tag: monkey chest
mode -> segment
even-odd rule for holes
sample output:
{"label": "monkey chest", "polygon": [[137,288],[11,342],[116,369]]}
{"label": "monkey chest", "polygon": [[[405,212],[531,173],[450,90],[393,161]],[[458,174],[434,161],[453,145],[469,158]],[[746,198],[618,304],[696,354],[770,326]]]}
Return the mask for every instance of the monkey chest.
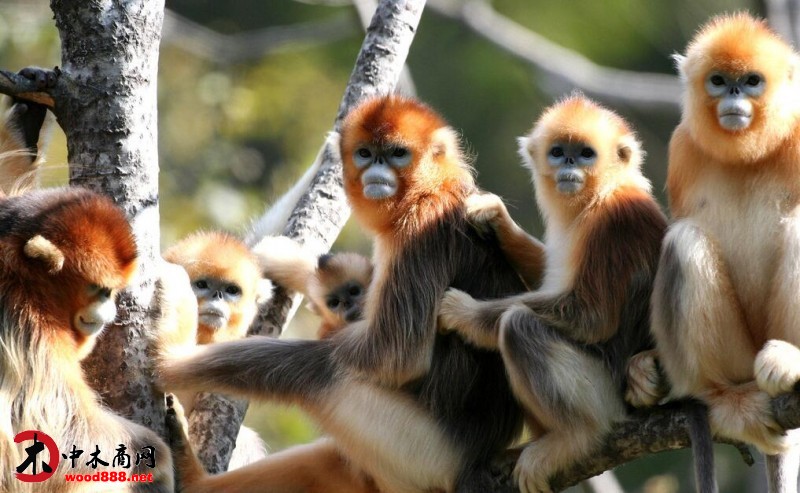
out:
{"label": "monkey chest", "polygon": [[720,258],[723,268],[727,273],[749,325],[754,329],[765,321],[780,256],[784,250],[784,230],[791,208],[786,199],[788,192],[778,183],[732,184],[720,179],[717,186],[706,186],[704,193],[695,196],[692,218],[709,235]]}

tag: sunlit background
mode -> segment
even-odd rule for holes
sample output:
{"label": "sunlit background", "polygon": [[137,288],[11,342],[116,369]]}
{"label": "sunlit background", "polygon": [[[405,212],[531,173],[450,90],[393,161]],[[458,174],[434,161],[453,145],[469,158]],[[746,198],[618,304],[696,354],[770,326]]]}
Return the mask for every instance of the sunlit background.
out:
{"label": "sunlit background", "polygon": [[[362,23],[350,1],[230,0],[169,0],[160,57],[159,90],[159,127],[162,247],[197,229],[221,229],[238,233],[297,178],[312,161],[332,124],[363,36]],[[430,1],[407,61],[418,96],[439,110],[463,136],[475,161],[481,186],[506,198],[513,216],[527,229],[539,236],[541,229],[527,172],[519,166],[515,138],[529,130],[541,109],[576,87],[521,59],[457,19],[442,13],[445,8],[458,9],[460,2]],[[572,0],[565,2],[526,0],[496,0],[490,4],[496,13],[604,67],[675,75],[670,55],[681,51],[697,26],[716,13],[743,9],[765,16],[763,3],[740,0],[674,0],[666,3],[641,0]],[[16,70],[29,65],[51,67],[60,64],[60,45],[47,0],[0,0],[0,68]],[[648,153],[645,172],[651,179],[662,203],[668,138],[679,117],[678,106],[631,103],[623,98],[598,98],[634,123]],[[630,464],[615,471],[626,491],[656,493],[691,491],[692,475],[687,451],[661,454]],[[317,436],[313,426],[297,411],[253,403],[246,422],[258,429],[273,451]],[[733,448],[717,446],[717,463],[721,492],[763,492],[760,464],[748,469]],[[67,174],[64,135],[56,128],[48,150],[44,184],[64,184]],[[369,253],[369,241],[350,223],[333,248]],[[318,321],[306,312],[293,323],[293,334],[312,333]],[[569,58],[552,57],[550,71],[564,70]]]}

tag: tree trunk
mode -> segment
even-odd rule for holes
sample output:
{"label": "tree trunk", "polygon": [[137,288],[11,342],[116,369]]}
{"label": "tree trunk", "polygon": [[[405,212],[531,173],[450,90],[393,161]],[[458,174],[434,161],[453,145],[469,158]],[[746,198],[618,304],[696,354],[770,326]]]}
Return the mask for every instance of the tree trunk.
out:
{"label": "tree trunk", "polygon": [[89,380],[108,405],[119,413],[164,434],[164,401],[152,386],[151,361],[147,350],[151,335],[155,277],[159,247],[158,175],[156,88],[159,44],[163,19],[164,0],[52,0],[51,5],[62,42],[62,75],[53,94],[55,102],[54,112],[67,137],[71,184],[83,186],[108,195],[125,211],[133,227],[139,254],[139,271],[133,285],[120,296],[117,322],[101,334],[93,353],[83,362]]}
{"label": "tree trunk", "polygon": [[[336,131],[347,112],[365,97],[392,92],[399,78],[412,42],[425,4],[425,0],[382,0],[375,11],[342,101],[334,125]],[[333,149],[326,143],[322,166],[307,192],[299,201],[286,226],[285,234],[303,244],[316,254],[326,253],[350,214],[342,184],[341,160],[337,149]],[[190,418],[190,433],[199,457],[209,472],[218,473],[226,470],[239,428],[247,408],[247,401],[230,399],[219,395],[203,394],[198,398]],[[283,289],[277,289],[271,305],[260,312],[250,333],[278,336],[281,331],[292,305],[292,296]]]}

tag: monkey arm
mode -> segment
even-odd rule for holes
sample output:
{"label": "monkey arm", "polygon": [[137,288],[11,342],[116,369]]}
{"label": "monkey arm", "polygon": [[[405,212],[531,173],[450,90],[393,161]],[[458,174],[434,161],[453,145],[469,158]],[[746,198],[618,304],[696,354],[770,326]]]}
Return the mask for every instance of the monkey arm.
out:
{"label": "monkey arm", "polygon": [[[442,236],[452,234],[441,226],[425,232],[387,256],[387,261],[376,267],[375,280],[369,290],[364,312],[365,320],[350,325],[334,338],[337,343],[335,354],[341,364],[355,370],[363,376],[390,385],[402,385],[424,374],[429,370],[436,336],[436,310],[438,302],[452,278],[452,262],[448,262],[450,238]],[[385,249],[379,258],[390,252]]]}
{"label": "monkey arm", "polygon": [[473,194],[467,200],[467,213],[470,220],[479,230],[489,226],[495,233],[504,254],[529,289],[536,289],[541,283],[546,261],[544,245],[539,240],[525,232],[511,217],[501,198],[493,194]]}
{"label": "monkey arm", "polygon": [[281,236],[267,236],[262,239],[254,246],[252,250],[257,259],[265,277],[288,289],[308,296],[308,281],[314,274],[317,264],[317,258],[312,254],[304,249],[302,245],[287,237]]}
{"label": "monkey arm", "polygon": [[451,288],[444,296],[439,313],[439,324],[443,331],[451,330],[456,331],[469,342],[483,348],[497,349],[500,321],[504,314],[515,305],[523,305],[531,309],[543,323],[562,332],[571,339],[585,343],[594,343],[610,338],[617,326],[599,309],[581,300],[572,292],[556,295],[537,292],[532,292],[496,300],[476,300],[466,293]]}

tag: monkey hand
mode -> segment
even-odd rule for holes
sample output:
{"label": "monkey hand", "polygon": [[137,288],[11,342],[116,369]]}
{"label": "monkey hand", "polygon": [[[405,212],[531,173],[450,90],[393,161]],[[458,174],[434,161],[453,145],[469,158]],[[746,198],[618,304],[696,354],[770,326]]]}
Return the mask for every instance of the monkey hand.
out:
{"label": "monkey hand", "polygon": [[628,363],[627,370],[627,386],[624,399],[631,405],[638,408],[652,406],[656,404],[667,395],[669,390],[665,375],[660,371],[656,350],[647,350],[632,356]]}
{"label": "monkey hand", "polygon": [[499,196],[489,193],[476,193],[469,196],[466,201],[466,210],[468,218],[478,232],[485,234],[492,230],[496,231],[504,218],[509,217],[506,207]]}
{"label": "monkey hand", "polygon": [[457,289],[449,288],[442,299],[438,314],[438,322],[439,330],[443,332],[458,331],[464,331],[469,327],[479,311],[480,302],[476,300],[466,293]]}
{"label": "monkey hand", "polygon": [[768,340],[757,356],[754,363],[754,373],[758,387],[772,397],[782,393],[791,392],[800,380],[800,349],[791,343],[779,340]]}

